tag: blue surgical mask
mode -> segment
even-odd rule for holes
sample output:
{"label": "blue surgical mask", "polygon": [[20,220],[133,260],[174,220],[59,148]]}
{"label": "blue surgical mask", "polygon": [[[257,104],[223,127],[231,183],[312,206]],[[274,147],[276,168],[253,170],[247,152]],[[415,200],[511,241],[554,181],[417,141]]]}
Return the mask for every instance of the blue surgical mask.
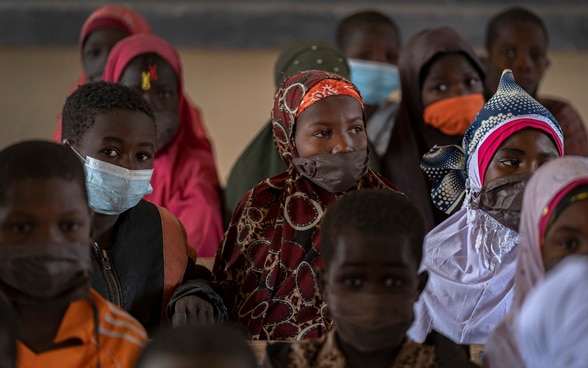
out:
{"label": "blue surgical mask", "polygon": [[86,185],[88,193],[89,205],[96,213],[107,215],[118,215],[137,205],[144,195],[151,193],[153,189],[150,182],[153,173],[153,169],[147,170],[130,170],[120,166],[112,164],[87,156],[84,158],[75,148],[66,142],[78,156],[84,160],[84,164]]}
{"label": "blue surgical mask", "polygon": [[398,67],[390,64],[378,62],[355,59],[348,59],[348,63],[351,71],[351,81],[359,90],[364,101],[368,105],[376,105],[385,101],[389,95],[400,87],[400,80]]}

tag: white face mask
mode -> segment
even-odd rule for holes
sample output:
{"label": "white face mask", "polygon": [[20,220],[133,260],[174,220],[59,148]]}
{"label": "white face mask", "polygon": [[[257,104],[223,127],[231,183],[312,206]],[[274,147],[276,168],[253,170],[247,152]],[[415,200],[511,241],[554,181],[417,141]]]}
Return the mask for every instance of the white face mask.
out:
{"label": "white face mask", "polygon": [[151,193],[153,189],[150,182],[153,173],[153,169],[145,170],[131,170],[87,156],[85,159],[69,142],[64,141],[84,162],[85,178],[89,201],[89,206],[97,213],[108,215],[117,215],[137,205],[144,195]]}
{"label": "white face mask", "polygon": [[85,162],[86,184],[88,192],[89,202],[89,206],[97,213],[108,215],[117,215],[137,205],[144,195],[151,193],[153,189],[150,182],[153,173],[153,169],[147,170],[131,170],[99,160],[87,156]]}
{"label": "white face mask", "polygon": [[391,93],[400,88],[400,80],[398,67],[390,64],[378,62],[356,59],[348,59],[348,63],[351,71],[351,81],[359,90],[364,101],[368,105],[376,105],[386,100]]}

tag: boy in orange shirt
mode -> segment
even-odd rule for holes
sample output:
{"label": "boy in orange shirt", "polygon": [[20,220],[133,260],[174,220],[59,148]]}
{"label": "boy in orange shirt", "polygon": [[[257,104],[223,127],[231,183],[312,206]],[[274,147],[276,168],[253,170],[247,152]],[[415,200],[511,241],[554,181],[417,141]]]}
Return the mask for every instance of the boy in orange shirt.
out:
{"label": "boy in orange shirt", "polygon": [[69,148],[53,143],[41,141],[27,141],[18,143],[0,151],[0,292],[5,295],[15,310],[19,320],[17,367],[132,367],[147,338],[145,330],[133,317],[107,301],[91,288],[92,265],[90,255],[91,229],[93,214],[88,205],[84,170],[79,160]]}

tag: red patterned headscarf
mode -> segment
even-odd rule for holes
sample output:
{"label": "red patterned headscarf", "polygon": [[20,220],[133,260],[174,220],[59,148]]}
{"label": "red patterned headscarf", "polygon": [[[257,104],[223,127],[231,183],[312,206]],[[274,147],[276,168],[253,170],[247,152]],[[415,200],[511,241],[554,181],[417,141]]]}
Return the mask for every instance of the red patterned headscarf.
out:
{"label": "red patterned headscarf", "polygon": [[[230,320],[246,327],[252,339],[299,339],[316,337],[326,333],[330,326],[330,321],[325,312],[326,306],[319,293],[315,270],[322,265],[320,245],[320,226],[326,207],[340,197],[317,186],[303,176],[292,166],[286,172],[265,180],[248,192],[237,208],[217,252],[213,273],[214,280],[228,308]],[[344,91],[360,99],[356,89],[349,81],[337,75],[322,71],[303,71],[285,80],[275,96],[272,117],[275,144],[288,165],[291,158],[298,156],[294,144],[294,134],[297,115],[308,94],[327,85],[345,86]],[[366,188],[392,189],[393,185],[379,175],[370,170],[350,190]]]}
{"label": "red patterned headscarf", "polygon": [[280,154],[289,167],[291,159],[298,157],[294,138],[296,118],[306,109],[326,97],[340,95],[353,97],[360,103],[363,111],[364,104],[359,92],[351,82],[337,74],[316,70],[311,70],[298,73],[286,79],[280,86],[274,99],[274,106],[272,112],[272,121],[274,137],[274,142]]}

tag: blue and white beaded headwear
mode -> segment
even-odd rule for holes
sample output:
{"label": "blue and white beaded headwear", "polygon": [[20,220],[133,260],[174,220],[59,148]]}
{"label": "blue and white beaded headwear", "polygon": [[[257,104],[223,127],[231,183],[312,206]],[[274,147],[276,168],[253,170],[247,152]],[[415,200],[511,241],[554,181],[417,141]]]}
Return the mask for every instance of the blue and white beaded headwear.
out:
{"label": "blue and white beaded headwear", "polygon": [[563,156],[563,135],[559,125],[551,113],[534,99],[516,83],[511,70],[505,69],[503,73],[496,93],[479,112],[472,123],[465,132],[462,147],[454,145],[440,147],[436,146],[423,156],[421,167],[425,173],[433,182],[431,196],[434,203],[438,208],[447,213],[451,213],[458,205],[466,193],[476,193],[480,191],[484,182],[484,176],[489,163],[502,142],[516,132],[526,128],[532,128],[540,130],[549,135],[557,146],[560,156]]}

